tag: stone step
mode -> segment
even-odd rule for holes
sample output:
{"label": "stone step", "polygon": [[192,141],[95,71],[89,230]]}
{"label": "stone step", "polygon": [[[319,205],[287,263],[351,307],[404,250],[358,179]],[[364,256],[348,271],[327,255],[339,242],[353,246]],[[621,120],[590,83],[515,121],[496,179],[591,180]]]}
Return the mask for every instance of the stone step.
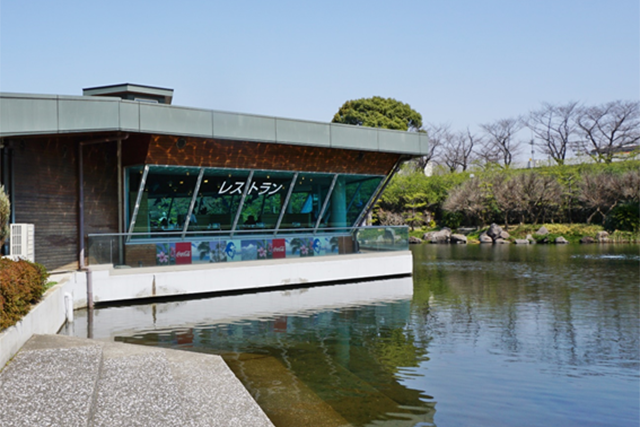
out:
{"label": "stone step", "polygon": [[271,422],[219,356],[53,335],[34,335],[0,374],[0,426],[128,426],[132,425],[193,426],[255,426],[274,427]]}
{"label": "stone step", "polygon": [[275,358],[267,355],[242,353],[231,356],[226,354],[225,360],[238,377],[249,390],[253,390],[254,397],[275,425],[282,426],[346,427],[352,425],[318,396]]}

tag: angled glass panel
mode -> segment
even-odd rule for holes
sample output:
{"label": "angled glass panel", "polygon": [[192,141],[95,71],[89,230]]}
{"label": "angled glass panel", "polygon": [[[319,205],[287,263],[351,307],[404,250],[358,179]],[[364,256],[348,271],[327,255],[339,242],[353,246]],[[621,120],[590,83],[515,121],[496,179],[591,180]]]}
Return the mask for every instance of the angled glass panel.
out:
{"label": "angled glass panel", "polygon": [[346,224],[349,226],[354,226],[363,209],[365,209],[368,202],[384,177],[380,176],[348,175],[344,175],[346,191]]}
{"label": "angled glass panel", "polygon": [[181,231],[184,225],[199,172],[198,168],[152,166],[149,171],[136,222],[133,232],[144,232],[149,231],[154,232]]}
{"label": "angled glass panel", "polygon": [[[314,228],[333,179],[334,174],[306,173],[299,173],[296,184],[292,193],[281,224],[279,229],[285,229]],[[320,226],[326,226],[326,224],[321,224]]]}
{"label": "angled glass panel", "polygon": [[256,171],[253,176],[251,184],[246,196],[238,226],[239,230],[266,229],[273,229],[276,225],[281,212],[283,208],[283,204],[290,185],[293,174],[292,172]]}
{"label": "angled glass panel", "polygon": [[234,219],[236,215],[247,179],[250,172],[245,170],[233,170],[207,169],[204,174],[193,211],[196,221],[189,226],[189,230],[231,230]]}

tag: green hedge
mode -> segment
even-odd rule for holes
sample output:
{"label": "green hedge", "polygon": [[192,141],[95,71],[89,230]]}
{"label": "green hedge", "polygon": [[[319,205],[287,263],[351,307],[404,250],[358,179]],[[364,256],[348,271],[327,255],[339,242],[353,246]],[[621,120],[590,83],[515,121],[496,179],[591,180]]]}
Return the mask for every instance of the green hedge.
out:
{"label": "green hedge", "polygon": [[0,331],[17,323],[24,315],[28,313],[34,303],[38,302],[46,289],[47,280],[49,275],[43,266],[24,260],[14,261],[7,259],[0,259]]}

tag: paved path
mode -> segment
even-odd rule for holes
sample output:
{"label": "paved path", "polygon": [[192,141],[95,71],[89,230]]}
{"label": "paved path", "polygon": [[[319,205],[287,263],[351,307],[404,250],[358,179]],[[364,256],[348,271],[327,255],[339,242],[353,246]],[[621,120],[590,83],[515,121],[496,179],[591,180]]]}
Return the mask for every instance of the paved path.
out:
{"label": "paved path", "polygon": [[0,374],[0,426],[188,426],[245,426],[260,427],[273,425],[250,395],[219,356],[54,335],[34,335]]}

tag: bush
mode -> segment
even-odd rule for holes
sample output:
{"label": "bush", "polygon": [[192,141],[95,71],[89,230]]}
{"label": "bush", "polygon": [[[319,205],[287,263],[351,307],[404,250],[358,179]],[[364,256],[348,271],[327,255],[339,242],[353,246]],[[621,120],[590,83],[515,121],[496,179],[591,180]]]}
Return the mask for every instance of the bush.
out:
{"label": "bush", "polygon": [[14,261],[7,259],[0,259],[0,331],[17,323],[23,316],[29,312],[31,305],[35,303],[39,300],[46,289],[48,274],[43,266],[24,260]]}
{"label": "bush", "polygon": [[634,201],[623,203],[615,207],[607,217],[607,220],[605,224],[605,228],[610,231],[618,230],[636,232],[640,231],[640,207],[638,203]]}
{"label": "bush", "polygon": [[10,203],[8,198],[4,191],[4,187],[0,185],[0,244],[1,246],[9,235],[10,208]]}

